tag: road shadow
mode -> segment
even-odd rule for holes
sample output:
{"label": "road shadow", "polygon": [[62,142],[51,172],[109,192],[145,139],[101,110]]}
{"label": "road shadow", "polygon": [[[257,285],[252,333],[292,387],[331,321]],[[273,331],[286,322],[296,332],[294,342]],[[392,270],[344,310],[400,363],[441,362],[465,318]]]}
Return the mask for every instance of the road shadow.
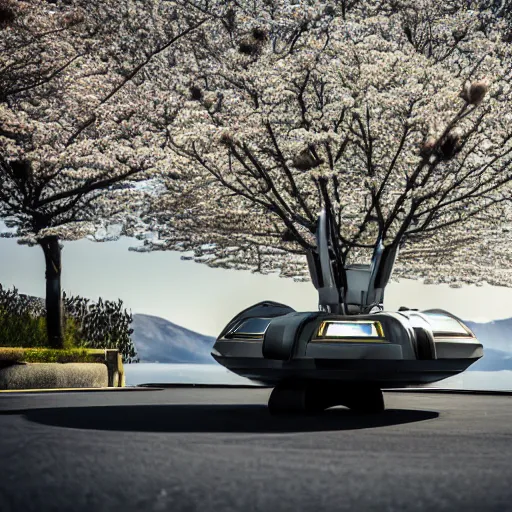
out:
{"label": "road shadow", "polygon": [[440,415],[434,411],[390,409],[378,414],[365,415],[356,413],[344,408],[333,408],[314,416],[272,416],[265,405],[174,405],[148,405],[51,408],[15,411],[30,421],[51,426],[81,429],[116,431],[196,433],[281,433],[350,430],[374,428],[418,422],[436,418]]}

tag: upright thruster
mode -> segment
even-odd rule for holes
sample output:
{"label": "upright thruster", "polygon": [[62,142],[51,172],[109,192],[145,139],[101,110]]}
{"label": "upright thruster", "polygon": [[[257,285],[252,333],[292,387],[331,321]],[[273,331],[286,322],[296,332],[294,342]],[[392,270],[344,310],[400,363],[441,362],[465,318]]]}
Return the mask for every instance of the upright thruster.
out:
{"label": "upright thruster", "polygon": [[361,413],[378,413],[384,410],[383,394],[379,386],[366,383],[355,383],[344,385],[338,381],[306,380],[297,380],[279,382],[270,395],[268,406],[272,414],[292,413],[307,414],[315,414],[335,406],[344,406]]}

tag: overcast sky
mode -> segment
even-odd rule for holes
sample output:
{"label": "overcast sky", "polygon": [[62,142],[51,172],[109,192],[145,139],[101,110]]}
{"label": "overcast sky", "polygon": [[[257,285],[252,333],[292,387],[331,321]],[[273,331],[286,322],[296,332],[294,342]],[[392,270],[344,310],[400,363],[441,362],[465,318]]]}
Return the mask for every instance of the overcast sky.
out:
{"label": "overcast sky", "polygon": [[[190,261],[181,261],[179,253],[169,252],[137,253],[127,249],[139,242],[128,239],[122,239],[116,242],[98,243],[86,240],[64,243],[62,284],[67,293],[91,298],[120,299],[135,313],[143,313],[163,317],[177,324],[208,335],[216,335],[235,314],[254,303],[268,299],[287,304],[298,310],[317,310],[317,292],[310,283],[298,283],[275,276],[264,276],[242,271],[231,271],[210,268]],[[395,309],[402,305],[422,309],[443,308],[465,319],[484,321],[512,316],[512,289],[487,286],[480,287],[470,286],[454,290],[445,285],[440,286],[424,285],[414,281],[404,280],[398,283],[392,282],[388,287],[385,300],[386,309]],[[0,284],[9,287],[15,285],[21,293],[43,296],[45,287],[43,253],[39,247],[19,246],[15,239],[0,239]]]}

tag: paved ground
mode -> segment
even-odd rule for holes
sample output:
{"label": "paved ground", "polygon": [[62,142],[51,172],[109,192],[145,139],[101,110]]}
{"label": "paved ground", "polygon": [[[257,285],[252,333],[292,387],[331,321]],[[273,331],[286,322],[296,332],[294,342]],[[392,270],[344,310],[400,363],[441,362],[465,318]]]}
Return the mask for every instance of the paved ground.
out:
{"label": "paved ground", "polygon": [[489,396],[386,393],[387,412],[379,416],[358,416],[340,407],[311,418],[272,418],[265,406],[269,391],[260,389],[169,389],[157,390],[30,395],[0,394],[0,511],[170,511],[254,511],[277,512],[283,510],[342,511],[423,510],[433,512],[512,510],[512,396]]}

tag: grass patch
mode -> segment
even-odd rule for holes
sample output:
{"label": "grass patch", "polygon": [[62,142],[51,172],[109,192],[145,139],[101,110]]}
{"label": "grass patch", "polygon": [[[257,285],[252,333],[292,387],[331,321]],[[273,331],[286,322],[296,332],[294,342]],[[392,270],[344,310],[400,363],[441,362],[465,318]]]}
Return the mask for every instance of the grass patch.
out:
{"label": "grass patch", "polygon": [[13,364],[16,363],[94,363],[105,362],[105,351],[100,349],[87,349],[83,348],[69,349],[28,348],[14,348],[6,347],[0,349],[0,362]]}

